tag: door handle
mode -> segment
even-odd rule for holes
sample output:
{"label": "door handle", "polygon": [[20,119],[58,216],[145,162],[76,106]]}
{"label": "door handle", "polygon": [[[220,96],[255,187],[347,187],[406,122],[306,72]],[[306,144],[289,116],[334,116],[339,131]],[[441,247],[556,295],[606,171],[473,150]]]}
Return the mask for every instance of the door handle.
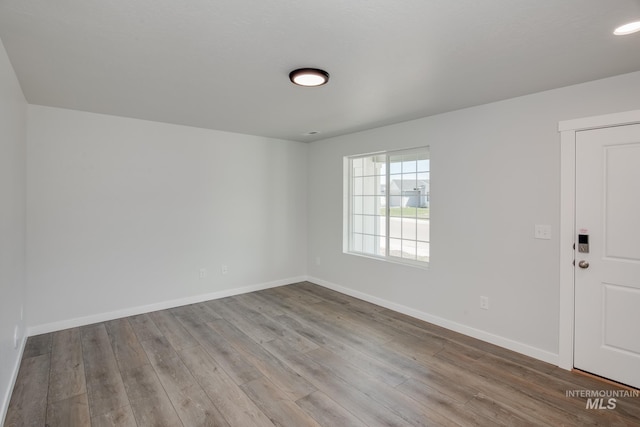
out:
{"label": "door handle", "polygon": [[585,261],[586,260],[581,260],[580,262],[579,260],[578,266],[583,269],[587,269],[589,266],[589,262]]}

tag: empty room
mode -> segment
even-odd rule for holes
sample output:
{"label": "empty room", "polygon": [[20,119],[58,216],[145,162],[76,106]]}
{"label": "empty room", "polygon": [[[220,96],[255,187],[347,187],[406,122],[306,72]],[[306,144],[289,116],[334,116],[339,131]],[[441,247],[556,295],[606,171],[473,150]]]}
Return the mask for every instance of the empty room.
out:
{"label": "empty room", "polygon": [[0,0],[0,426],[526,426],[640,425],[640,0],[410,0],[406,1],[208,0],[152,1]]}

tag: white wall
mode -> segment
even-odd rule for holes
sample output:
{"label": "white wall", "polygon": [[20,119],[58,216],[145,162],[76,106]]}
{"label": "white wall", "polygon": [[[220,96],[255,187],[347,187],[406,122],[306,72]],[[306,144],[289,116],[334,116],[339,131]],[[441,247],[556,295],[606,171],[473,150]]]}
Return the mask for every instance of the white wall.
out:
{"label": "white wall", "polygon": [[[640,108],[640,72],[545,92],[312,143],[309,155],[309,276],[321,283],[395,308],[551,362],[557,361],[559,321],[559,207],[560,147],[557,126],[560,120],[636,109]],[[431,146],[431,262],[428,271],[355,256],[342,253],[343,184],[342,171],[343,156],[388,149],[426,145]],[[552,240],[534,240],[534,224],[550,224],[552,231]],[[490,309],[486,311],[479,308],[480,295],[490,297]]]}
{"label": "white wall", "polygon": [[20,311],[25,301],[25,226],[26,130],[27,104],[1,41],[0,42],[0,400],[0,424],[3,424],[9,397],[20,359],[22,344],[16,349],[14,345],[14,331],[18,326],[21,341],[25,330]]}
{"label": "white wall", "polygon": [[[28,110],[27,237],[29,326],[32,334],[171,305],[239,292],[241,288],[267,286],[303,278],[306,273],[307,224],[306,220],[307,146],[301,143],[46,107],[30,105]],[[200,268],[207,268],[207,278],[199,278]],[[222,264],[228,265],[228,275],[221,275]]]}

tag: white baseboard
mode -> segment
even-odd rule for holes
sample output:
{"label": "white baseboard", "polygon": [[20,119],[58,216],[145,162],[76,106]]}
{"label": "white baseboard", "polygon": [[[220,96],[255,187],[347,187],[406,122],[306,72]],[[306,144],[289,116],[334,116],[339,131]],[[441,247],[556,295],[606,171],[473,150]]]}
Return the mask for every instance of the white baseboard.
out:
{"label": "white baseboard", "polygon": [[22,337],[17,356],[17,360],[15,360],[10,382],[7,389],[5,390],[2,402],[2,406],[0,408],[0,425],[4,426],[8,409],[10,402],[11,397],[18,375],[21,363],[22,358],[26,344],[27,337],[26,335]]}
{"label": "white baseboard", "polygon": [[358,291],[348,288],[314,277],[310,277],[306,280],[327,288],[389,309],[460,333],[528,356],[557,366],[559,362],[559,355],[516,341],[443,318],[383,299]]}
{"label": "white baseboard", "polygon": [[[446,319],[380,298],[314,277],[299,276],[265,283],[256,284],[205,294],[196,295],[188,297],[141,306],[132,307],[119,310],[29,327],[27,331],[29,336],[52,332],[149,312],[160,310],[247,293],[279,286],[305,281],[309,281],[327,288],[395,311],[454,331],[534,358],[558,366],[559,360],[559,355],[529,345]],[[19,362],[15,374],[19,367]]]}
{"label": "white baseboard", "polygon": [[299,282],[307,280],[307,276],[299,276],[265,283],[256,284],[204,294],[195,295],[183,298],[146,305],[126,308],[114,311],[101,313],[93,315],[65,320],[39,325],[27,327],[28,336],[37,335],[92,324],[145,313],[172,308],[195,303],[223,298],[270,288]]}

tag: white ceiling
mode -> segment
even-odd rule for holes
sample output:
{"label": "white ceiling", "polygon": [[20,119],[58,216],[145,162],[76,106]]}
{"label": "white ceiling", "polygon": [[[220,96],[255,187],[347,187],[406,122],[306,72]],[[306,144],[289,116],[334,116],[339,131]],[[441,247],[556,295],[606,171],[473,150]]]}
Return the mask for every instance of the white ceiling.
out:
{"label": "white ceiling", "polygon": [[[640,33],[622,38],[611,35],[614,27],[640,17],[640,0],[135,0],[0,0],[0,35],[29,103],[301,141],[310,141],[531,93],[640,70]],[[330,83],[320,88],[300,88],[287,81],[291,69],[310,66],[326,69],[331,75]],[[305,135],[311,131],[321,132],[313,136]]]}

